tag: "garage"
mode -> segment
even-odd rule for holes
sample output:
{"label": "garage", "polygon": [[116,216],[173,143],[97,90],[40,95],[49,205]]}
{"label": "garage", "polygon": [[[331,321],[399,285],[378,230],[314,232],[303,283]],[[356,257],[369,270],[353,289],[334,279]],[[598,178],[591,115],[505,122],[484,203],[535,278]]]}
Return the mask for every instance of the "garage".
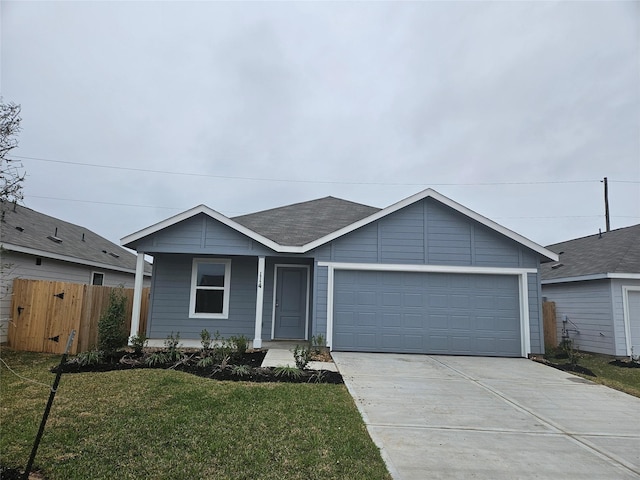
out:
{"label": "garage", "polygon": [[522,340],[520,316],[519,283],[517,275],[383,271],[336,270],[334,278],[333,323],[333,349],[340,351],[386,352],[518,357],[522,355]]}

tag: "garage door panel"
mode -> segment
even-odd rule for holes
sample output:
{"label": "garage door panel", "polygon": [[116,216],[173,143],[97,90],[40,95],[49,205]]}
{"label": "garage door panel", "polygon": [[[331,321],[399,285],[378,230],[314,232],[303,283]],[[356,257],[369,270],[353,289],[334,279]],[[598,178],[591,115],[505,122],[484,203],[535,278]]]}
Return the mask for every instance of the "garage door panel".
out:
{"label": "garage door panel", "polygon": [[511,356],[520,356],[521,342],[520,335],[518,278],[515,276],[451,274],[403,272],[345,272],[337,270],[335,275],[334,294],[334,349],[342,350]]}

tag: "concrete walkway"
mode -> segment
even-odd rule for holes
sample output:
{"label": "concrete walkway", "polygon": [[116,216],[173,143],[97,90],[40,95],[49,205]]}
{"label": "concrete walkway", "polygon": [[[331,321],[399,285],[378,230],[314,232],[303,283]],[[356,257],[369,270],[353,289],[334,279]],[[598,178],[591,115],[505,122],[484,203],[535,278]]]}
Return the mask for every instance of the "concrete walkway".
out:
{"label": "concrete walkway", "polygon": [[[285,366],[296,367],[293,351],[293,347],[289,348],[287,344],[281,345],[270,345],[261,365],[263,367],[274,367]],[[310,361],[306,369],[315,370],[337,371],[336,365],[332,362],[322,362]]]}
{"label": "concrete walkway", "polygon": [[334,360],[358,406],[372,438],[379,448],[395,480],[451,479],[640,479],[640,399],[525,359],[379,354],[332,352]]}

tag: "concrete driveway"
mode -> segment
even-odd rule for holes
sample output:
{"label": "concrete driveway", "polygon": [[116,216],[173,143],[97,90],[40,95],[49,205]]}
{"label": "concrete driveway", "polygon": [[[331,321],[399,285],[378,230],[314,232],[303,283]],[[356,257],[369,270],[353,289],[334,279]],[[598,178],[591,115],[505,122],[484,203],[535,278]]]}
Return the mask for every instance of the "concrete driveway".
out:
{"label": "concrete driveway", "polygon": [[640,479],[640,399],[526,359],[380,354],[332,352],[334,360],[393,476],[396,480],[453,479]]}

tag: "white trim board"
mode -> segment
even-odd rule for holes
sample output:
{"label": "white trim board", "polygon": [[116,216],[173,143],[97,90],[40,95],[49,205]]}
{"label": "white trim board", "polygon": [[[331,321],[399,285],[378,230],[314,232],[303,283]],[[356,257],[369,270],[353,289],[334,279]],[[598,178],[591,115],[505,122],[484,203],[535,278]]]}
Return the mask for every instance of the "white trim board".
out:
{"label": "white trim board", "polygon": [[544,285],[575,282],[608,279],[619,279],[640,280],[640,273],[597,273],[599,274],[594,274],[570,277],[556,278],[554,279],[542,280],[540,284]]}
{"label": "white trim board", "polygon": [[327,345],[332,350],[333,336],[334,286],[336,270],[365,271],[386,271],[416,273],[441,273],[499,275],[513,275],[518,276],[519,309],[521,336],[521,356],[526,358],[531,352],[530,325],[528,290],[528,273],[537,273],[537,269],[458,266],[398,264],[366,264],[331,262],[318,262],[318,267],[328,267],[327,294]]}
{"label": "white trim board", "polygon": [[305,253],[395,212],[412,204],[427,198],[431,198],[474,220],[532,250],[552,261],[558,261],[559,257],[556,253],[512,231],[429,188],[404,199],[369,216],[302,246],[281,245],[240,224],[205,205],[200,205],[131,234],[121,239],[121,245],[135,249],[135,242],[145,237],[202,213],[216,220],[278,253]]}

